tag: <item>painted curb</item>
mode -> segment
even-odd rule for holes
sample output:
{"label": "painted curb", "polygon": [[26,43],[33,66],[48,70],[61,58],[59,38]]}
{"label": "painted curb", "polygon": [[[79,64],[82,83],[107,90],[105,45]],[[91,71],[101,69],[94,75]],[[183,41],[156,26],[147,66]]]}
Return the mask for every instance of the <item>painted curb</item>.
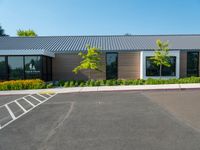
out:
{"label": "painted curb", "polygon": [[126,86],[108,86],[90,87],[82,87],[64,88],[60,88],[46,89],[28,90],[23,90],[5,91],[0,91],[0,96],[7,95],[17,95],[21,94],[22,95],[27,94],[46,93],[71,93],[90,92],[109,92],[114,91],[112,92],[127,91],[144,91],[163,90],[186,90],[190,89],[191,90],[195,90],[200,89],[200,84],[166,84],[162,85],[135,85],[137,86],[132,85]]}

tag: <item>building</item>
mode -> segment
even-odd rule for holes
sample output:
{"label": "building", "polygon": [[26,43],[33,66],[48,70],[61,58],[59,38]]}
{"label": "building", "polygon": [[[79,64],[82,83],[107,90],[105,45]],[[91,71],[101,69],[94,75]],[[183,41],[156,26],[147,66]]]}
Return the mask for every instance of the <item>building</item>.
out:
{"label": "building", "polygon": [[102,68],[102,72],[92,71],[92,79],[135,79],[158,78],[159,74],[159,68],[153,64],[149,57],[153,55],[153,51],[157,48],[156,41],[158,39],[169,42],[170,53],[170,60],[171,66],[168,68],[163,66],[162,73],[163,78],[175,78],[195,76],[199,76],[199,62],[200,40],[200,35],[130,35],[126,36],[120,35],[122,36],[55,36],[33,37],[0,37],[0,80],[27,79],[40,78],[46,81],[53,80],[87,79],[88,75],[87,71],[83,71],[76,75],[72,71],[79,63],[81,60],[77,54],[81,51],[85,53],[87,44],[101,49],[102,55],[101,54],[103,64]]}

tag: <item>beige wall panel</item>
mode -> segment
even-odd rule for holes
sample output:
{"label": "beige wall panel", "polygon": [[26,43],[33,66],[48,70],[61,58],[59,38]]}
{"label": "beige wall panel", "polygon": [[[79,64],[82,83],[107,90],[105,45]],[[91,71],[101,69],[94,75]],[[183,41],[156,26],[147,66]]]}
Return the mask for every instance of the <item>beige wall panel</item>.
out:
{"label": "beige wall panel", "polygon": [[180,76],[181,78],[186,77],[187,77],[187,51],[181,51],[180,54]]}
{"label": "beige wall panel", "polygon": [[[75,80],[79,79],[84,80],[88,79],[88,71],[82,71],[77,74],[77,75],[72,72],[73,69],[77,66],[78,66],[81,60],[80,56],[79,56],[76,54],[56,54],[56,56],[53,60],[52,62],[53,76],[53,80],[66,80],[75,79]],[[105,54],[102,54],[102,64],[104,64],[101,70],[103,70],[102,72],[92,71],[92,78],[95,79],[104,79],[106,78],[105,71]]]}
{"label": "beige wall panel", "polygon": [[118,78],[121,79],[139,79],[140,77],[140,52],[128,52],[124,53],[119,53],[118,56]]}

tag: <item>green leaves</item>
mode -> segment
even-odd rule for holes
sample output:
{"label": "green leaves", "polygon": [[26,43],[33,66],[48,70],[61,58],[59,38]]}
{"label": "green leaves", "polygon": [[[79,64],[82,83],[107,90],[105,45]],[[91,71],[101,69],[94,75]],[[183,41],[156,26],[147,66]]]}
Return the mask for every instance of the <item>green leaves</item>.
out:
{"label": "green leaves", "polygon": [[28,29],[30,30],[19,30],[21,29],[17,30],[17,35],[21,37],[34,37],[38,35],[34,32],[35,31]]}
{"label": "green leaves", "polygon": [[[164,66],[169,67],[171,66],[169,62],[169,57],[170,59],[169,52],[169,46],[168,42],[162,42],[161,40],[157,40],[156,42],[158,49],[155,50],[154,55],[155,56],[153,56],[149,59],[153,60],[154,63],[158,66]],[[160,77],[161,75],[161,70],[160,72]]]}
{"label": "green leaves", "polygon": [[89,45],[86,46],[87,50],[87,54],[86,52],[85,54],[81,52],[78,55],[82,58],[82,62],[81,60],[80,65],[75,68],[74,68],[72,72],[74,72],[76,74],[81,70],[95,70],[100,71],[101,61],[99,49],[95,47],[92,47]]}

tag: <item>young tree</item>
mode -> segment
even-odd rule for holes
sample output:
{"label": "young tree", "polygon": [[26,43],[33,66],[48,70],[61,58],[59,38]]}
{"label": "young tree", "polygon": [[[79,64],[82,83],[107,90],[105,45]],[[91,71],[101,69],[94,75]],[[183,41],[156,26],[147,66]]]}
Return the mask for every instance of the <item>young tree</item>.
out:
{"label": "young tree", "polygon": [[155,50],[154,55],[155,56],[153,56],[149,59],[153,60],[153,63],[158,66],[159,66],[159,73],[161,79],[162,73],[162,66],[170,67],[171,66],[169,62],[169,57],[170,59],[169,52],[169,46],[168,42],[162,42],[161,40],[157,40],[156,42],[158,49]]}
{"label": "young tree", "polygon": [[85,54],[81,52],[77,55],[81,56],[82,60],[80,63],[80,65],[75,68],[74,68],[72,72],[74,72],[76,74],[81,70],[87,70],[89,71],[88,78],[89,76],[89,80],[91,80],[91,72],[92,70],[101,71],[99,68],[100,68],[101,64],[101,59],[99,49],[95,47],[91,47],[90,45],[85,46],[87,47],[87,53],[85,53]]}
{"label": "young tree", "polygon": [[17,30],[17,35],[21,37],[33,37],[37,36],[37,35],[34,30],[29,30],[31,29],[27,30],[19,30],[21,29]]}

